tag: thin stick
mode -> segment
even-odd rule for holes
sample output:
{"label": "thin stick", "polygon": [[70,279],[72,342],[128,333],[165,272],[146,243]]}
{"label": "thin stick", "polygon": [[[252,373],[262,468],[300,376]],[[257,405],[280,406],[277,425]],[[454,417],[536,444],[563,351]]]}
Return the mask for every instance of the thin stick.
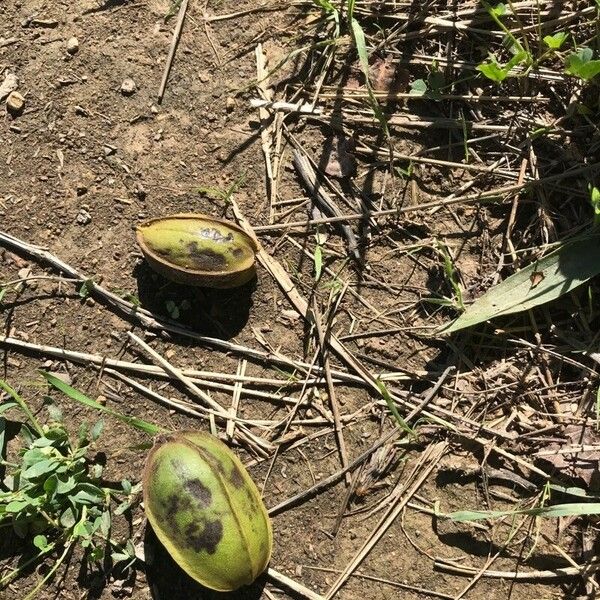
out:
{"label": "thin stick", "polygon": [[[261,361],[270,362],[282,366],[303,371],[309,370],[319,374],[323,373],[321,368],[315,365],[311,367],[306,363],[290,359],[279,353],[267,352],[247,347],[224,340],[201,335],[182,326],[174,321],[156,316],[148,310],[134,304],[96,283],[92,282],[90,294],[101,299],[129,319],[137,322],[147,328],[159,331],[162,335],[169,334],[185,337],[227,352],[237,353]],[[46,250],[0,231],[0,244],[27,254],[82,282],[92,280],[88,277]],[[334,376],[349,382],[362,383],[362,379],[354,375],[340,371],[333,371]]]}
{"label": "thin stick", "polygon": [[179,10],[176,24],[172,38],[170,47],[161,82],[158,94],[158,104],[161,104],[165,91],[169,75],[179,41],[188,5],[189,0],[182,0]]}
{"label": "thin stick", "polygon": [[[415,205],[370,212],[369,217],[380,217],[421,211],[431,208],[442,207],[463,202],[470,203],[478,201],[495,199],[506,194],[517,192],[529,186],[538,186],[588,171],[594,171],[600,169],[600,162],[581,167],[559,174],[535,180],[505,186],[484,192],[462,196],[458,196],[449,200],[438,200]],[[315,225],[336,223],[348,220],[357,220],[364,219],[364,213],[353,213],[335,217],[292,222],[255,227],[254,232],[259,233],[284,230],[294,227],[300,227],[304,228]]]}
{"label": "thin stick", "polygon": [[[330,370],[329,357],[327,350],[326,337],[322,325],[322,319],[316,298],[316,296],[313,296],[313,303],[314,323],[317,334],[321,356],[327,384],[328,394],[334,420],[335,430],[342,468],[348,467],[348,456],[342,428],[340,414]],[[351,476],[347,472],[345,476],[348,486],[351,482]]]}
{"label": "thin stick", "polygon": [[[226,432],[228,439],[233,440],[234,436],[236,419],[240,401],[241,394],[243,387],[242,381],[237,381],[234,387],[234,389],[230,411],[231,418],[227,421]],[[247,364],[247,360],[242,360],[238,366],[237,375],[244,375]]]}
{"label": "thin stick", "polygon": [[[350,576],[380,583],[401,589],[408,590],[414,593],[421,594],[445,600],[453,600],[453,596],[444,593],[418,587],[412,584],[406,584],[396,581],[365,574],[361,572],[356,571]],[[310,565],[303,565],[304,568],[321,572],[340,574],[341,570],[325,567],[321,567]],[[409,507],[412,503],[408,503]]]}
{"label": "thin stick", "polygon": [[272,568],[268,568],[267,575],[268,579],[276,584],[292,591],[308,600],[325,600],[324,597],[306,587]]}
{"label": "thin stick", "polygon": [[[284,501],[273,507],[268,511],[272,517],[296,505],[302,501],[311,498],[330,486],[340,481],[348,471],[350,472],[367,460],[374,452],[394,438],[400,435],[401,431],[396,427],[383,436],[372,446],[351,462],[346,468],[339,471],[320,481],[308,489]],[[442,374],[436,383],[428,392],[423,399],[421,403],[405,417],[405,421],[408,425],[416,416],[422,412],[424,407],[434,398],[438,391],[442,386],[451,370],[451,368],[447,368]]]}
{"label": "thin stick", "polygon": [[[229,413],[210,396],[199,388],[177,368],[172,365],[163,357],[137,336],[131,332],[127,332],[130,339],[143,349],[153,360],[156,363],[168,373],[182,382],[187,389],[194,395],[214,410],[216,414],[226,420],[229,418]],[[252,446],[257,448],[260,454],[266,455],[265,451],[269,451],[273,449],[272,445],[261,437],[255,435],[245,427],[240,425],[239,429],[246,441],[250,441]]]}
{"label": "thin stick", "polygon": [[[486,570],[480,575],[485,578],[525,581],[553,580],[568,577],[579,576],[583,576],[600,571],[600,562],[593,562],[575,567],[560,567],[552,570],[524,571],[500,571]],[[448,560],[439,558],[434,561],[434,568],[444,571],[459,575],[469,576],[476,575],[479,570],[475,568],[463,565],[458,565]]]}
{"label": "thin stick", "polygon": [[[93,365],[129,371],[141,375],[174,379],[161,368],[154,365],[121,361],[98,355],[77,352],[55,347],[39,345],[7,337],[0,336],[0,345],[20,351],[37,352],[45,356],[50,356],[63,361],[69,361],[88,366]],[[234,392],[236,387],[222,382],[229,381],[248,383],[253,383],[257,385],[270,385],[280,388],[284,388],[288,382],[282,380],[257,378],[246,376],[183,369],[180,371],[198,385],[219,391]],[[244,395],[271,401],[283,402],[289,404],[296,404],[298,399],[290,396],[271,393],[244,387]],[[307,384],[315,386],[324,384],[323,379],[307,378]],[[213,378],[210,382],[207,377]],[[341,380],[335,379],[336,383]]]}
{"label": "thin stick", "polygon": [[[338,206],[325,189],[323,179],[313,168],[306,154],[296,149],[293,153],[293,163],[306,187],[317,204],[319,209],[329,215],[329,217],[341,217],[342,213]],[[344,223],[342,218],[340,228],[347,242],[349,252],[356,260],[360,260],[360,254],[358,250],[358,243],[355,235],[351,227]]]}
{"label": "thin stick", "polygon": [[443,455],[449,446],[448,442],[440,442],[431,446],[424,452],[420,461],[420,466],[428,462],[425,467],[421,467],[416,479],[400,500],[396,504],[392,505],[381,519],[374,530],[370,535],[352,560],[344,569],[338,578],[327,592],[326,599],[330,600],[344,584],[348,578],[370,552],[393,523],[397,517],[402,511],[410,499],[418,490],[436,466],[438,461]]}

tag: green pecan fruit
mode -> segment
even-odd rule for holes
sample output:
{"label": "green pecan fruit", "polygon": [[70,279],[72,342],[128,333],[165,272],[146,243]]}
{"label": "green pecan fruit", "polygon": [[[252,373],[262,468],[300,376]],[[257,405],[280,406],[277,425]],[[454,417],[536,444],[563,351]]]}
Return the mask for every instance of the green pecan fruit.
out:
{"label": "green pecan fruit", "polygon": [[140,224],[136,231],[136,239],[148,263],[159,273],[172,280],[182,284],[219,288],[232,288],[248,282],[255,274],[255,254],[257,250],[256,242],[235,224],[216,218],[200,214],[178,214],[170,216],[151,219]]}
{"label": "green pecan fruit", "polygon": [[206,587],[219,591],[231,591],[253,582],[268,566],[272,549],[272,533],[271,524],[259,492],[240,460],[223,442],[208,433],[196,431],[183,431],[159,438],[147,457],[143,477],[143,492],[145,512],[159,540],[185,572]]}

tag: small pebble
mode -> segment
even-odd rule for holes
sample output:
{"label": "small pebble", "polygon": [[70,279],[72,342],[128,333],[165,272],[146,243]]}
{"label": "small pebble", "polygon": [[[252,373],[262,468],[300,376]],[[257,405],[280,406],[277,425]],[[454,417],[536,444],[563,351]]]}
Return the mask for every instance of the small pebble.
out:
{"label": "small pebble", "polygon": [[137,88],[136,84],[133,79],[127,78],[122,82],[120,90],[123,95],[128,96],[132,95],[136,92]]}
{"label": "small pebble", "polygon": [[90,223],[92,219],[90,213],[83,209],[81,209],[76,218],[76,222],[81,225],[86,225]]}
{"label": "small pebble", "polygon": [[79,49],[79,42],[77,38],[75,37],[71,37],[67,42],[67,47],[66,45],[67,52],[68,54],[73,55],[77,53]]}
{"label": "small pebble", "polygon": [[227,112],[231,112],[234,110],[235,106],[235,102],[234,98],[230,97],[228,97],[226,101],[226,108]]}
{"label": "small pebble", "polygon": [[6,107],[8,112],[14,115],[20,114],[23,109],[25,101],[23,97],[19,92],[13,91],[8,96],[6,102]]}

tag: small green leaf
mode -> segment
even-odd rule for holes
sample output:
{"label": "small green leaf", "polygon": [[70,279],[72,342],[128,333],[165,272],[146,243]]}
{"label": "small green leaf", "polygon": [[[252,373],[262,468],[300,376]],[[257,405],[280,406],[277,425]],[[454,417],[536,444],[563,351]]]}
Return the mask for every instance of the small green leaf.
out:
{"label": "small green leaf", "polygon": [[104,549],[100,546],[95,546],[89,553],[89,559],[94,562],[99,562],[104,558],[105,554],[105,553]]}
{"label": "small green leaf", "polygon": [[503,3],[500,3],[494,7],[490,8],[491,13],[492,13],[497,16],[503,16],[509,13],[507,6]]}
{"label": "small green leaf", "polygon": [[109,510],[103,512],[100,518],[99,528],[103,536],[106,538],[109,536],[111,527],[111,516]]}
{"label": "small green leaf", "polygon": [[130,481],[126,479],[121,480],[121,485],[124,493],[128,495],[131,494],[132,490],[132,485]]}
{"label": "small green leaf", "polygon": [[59,423],[63,421],[63,415],[61,409],[57,406],[53,404],[48,404],[46,408],[47,408],[49,415],[51,421]]}
{"label": "small green leaf", "polygon": [[591,80],[600,73],[600,60],[593,60],[593,51],[589,48],[580,48],[577,52],[569,55],[566,59],[565,73],[571,75],[578,77],[585,80]]}
{"label": "small green leaf", "polygon": [[22,473],[22,477],[29,479],[33,479],[39,477],[43,475],[49,475],[55,468],[60,463],[55,459],[47,459],[35,463],[29,467]]}
{"label": "small green leaf", "polygon": [[33,540],[33,543],[35,547],[42,551],[46,549],[48,545],[48,541],[45,535],[36,535]]}
{"label": "small green leaf", "polygon": [[90,294],[93,289],[94,285],[94,283],[92,279],[86,279],[81,285],[79,291],[79,296],[82,298],[87,298]]}
{"label": "small green leaf", "polygon": [[422,96],[426,94],[428,90],[428,86],[426,82],[422,79],[418,79],[410,83],[410,95],[417,96]]}
{"label": "small green leaf", "polygon": [[321,276],[322,272],[322,246],[318,243],[315,248],[314,255],[315,280],[319,280]]}
{"label": "small green leaf", "polygon": [[165,307],[170,317],[175,320],[179,319],[180,315],[180,311],[179,308],[174,301],[170,300],[169,300],[165,302]]}
{"label": "small green leaf", "polygon": [[88,537],[90,534],[89,527],[89,523],[85,521],[80,521],[73,527],[73,535],[76,537]]}
{"label": "small green leaf", "polygon": [[64,511],[60,517],[60,523],[65,529],[69,529],[74,526],[77,521],[77,516],[75,510],[71,506]]}
{"label": "small green leaf", "polygon": [[544,43],[551,49],[555,50],[559,50],[568,37],[568,34],[565,32],[559,32],[552,35],[546,35],[543,39]]}
{"label": "small green leaf", "polygon": [[478,70],[489,79],[498,83],[502,82],[508,76],[508,72],[506,72],[493,56],[489,61],[481,64],[477,66],[477,70]]}
{"label": "small green leaf", "polygon": [[58,488],[58,476],[55,474],[45,480],[43,485],[43,489],[50,498],[55,494]]}
{"label": "small green leaf", "polygon": [[92,440],[92,441],[96,441],[100,436],[104,427],[104,423],[101,419],[95,423],[95,424],[90,431],[90,436]]}
{"label": "small green leaf", "polygon": [[382,396],[386,402],[390,411],[394,417],[400,429],[408,434],[412,437],[416,438],[416,434],[413,429],[409,426],[399,413],[393,399],[391,397],[383,381],[377,379],[376,383]]}
{"label": "small green leaf", "polygon": [[590,194],[590,202],[594,211],[594,225],[600,225],[600,189],[595,187],[590,184],[588,187]]}

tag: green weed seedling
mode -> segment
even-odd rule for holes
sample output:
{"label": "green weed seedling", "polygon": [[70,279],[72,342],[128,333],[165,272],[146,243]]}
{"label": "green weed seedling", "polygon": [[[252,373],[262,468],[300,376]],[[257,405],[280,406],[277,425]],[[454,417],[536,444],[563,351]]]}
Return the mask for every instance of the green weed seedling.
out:
{"label": "green weed seedling", "polygon": [[600,224],[600,189],[590,184],[589,186],[590,200],[594,213],[593,221],[593,225],[597,228]]}
{"label": "green weed seedling", "polygon": [[208,198],[215,201],[222,201],[227,205],[231,203],[232,196],[245,184],[246,174],[245,172],[224,190],[214,187],[199,187],[197,191]]}
{"label": "green weed seedling", "polygon": [[178,320],[183,312],[188,310],[191,308],[191,304],[189,300],[185,299],[180,302],[176,302],[172,300],[165,301],[165,308],[170,318],[174,320]]}
{"label": "green weed seedling", "polygon": [[585,81],[588,81],[600,74],[600,60],[596,59],[593,59],[593,50],[589,48],[579,48],[577,51],[567,56],[565,66],[565,73],[579,78]]}
{"label": "green weed seedling", "polygon": [[[50,558],[53,562],[51,568],[23,600],[32,599],[50,579],[76,547],[82,548],[86,561],[93,563],[122,563],[123,569],[128,568],[135,559],[135,552],[131,539],[119,544],[111,539],[112,518],[127,511],[140,493],[141,484],[133,485],[125,479],[120,484],[110,485],[101,480],[103,467],[90,459],[90,453],[103,430],[103,420],[89,428],[84,422],[81,426],[76,439],[71,439],[64,425],[60,411],[53,405],[48,406],[49,424],[41,424],[15,390],[0,379],[0,387],[10,398],[0,404],[0,463],[4,470],[4,477],[0,485],[0,528],[12,530],[14,534],[31,545],[31,555],[22,557],[17,567],[0,577],[0,590],[28,570]],[[20,430],[21,447],[15,457],[7,461],[7,412],[18,411],[25,417]]]}

